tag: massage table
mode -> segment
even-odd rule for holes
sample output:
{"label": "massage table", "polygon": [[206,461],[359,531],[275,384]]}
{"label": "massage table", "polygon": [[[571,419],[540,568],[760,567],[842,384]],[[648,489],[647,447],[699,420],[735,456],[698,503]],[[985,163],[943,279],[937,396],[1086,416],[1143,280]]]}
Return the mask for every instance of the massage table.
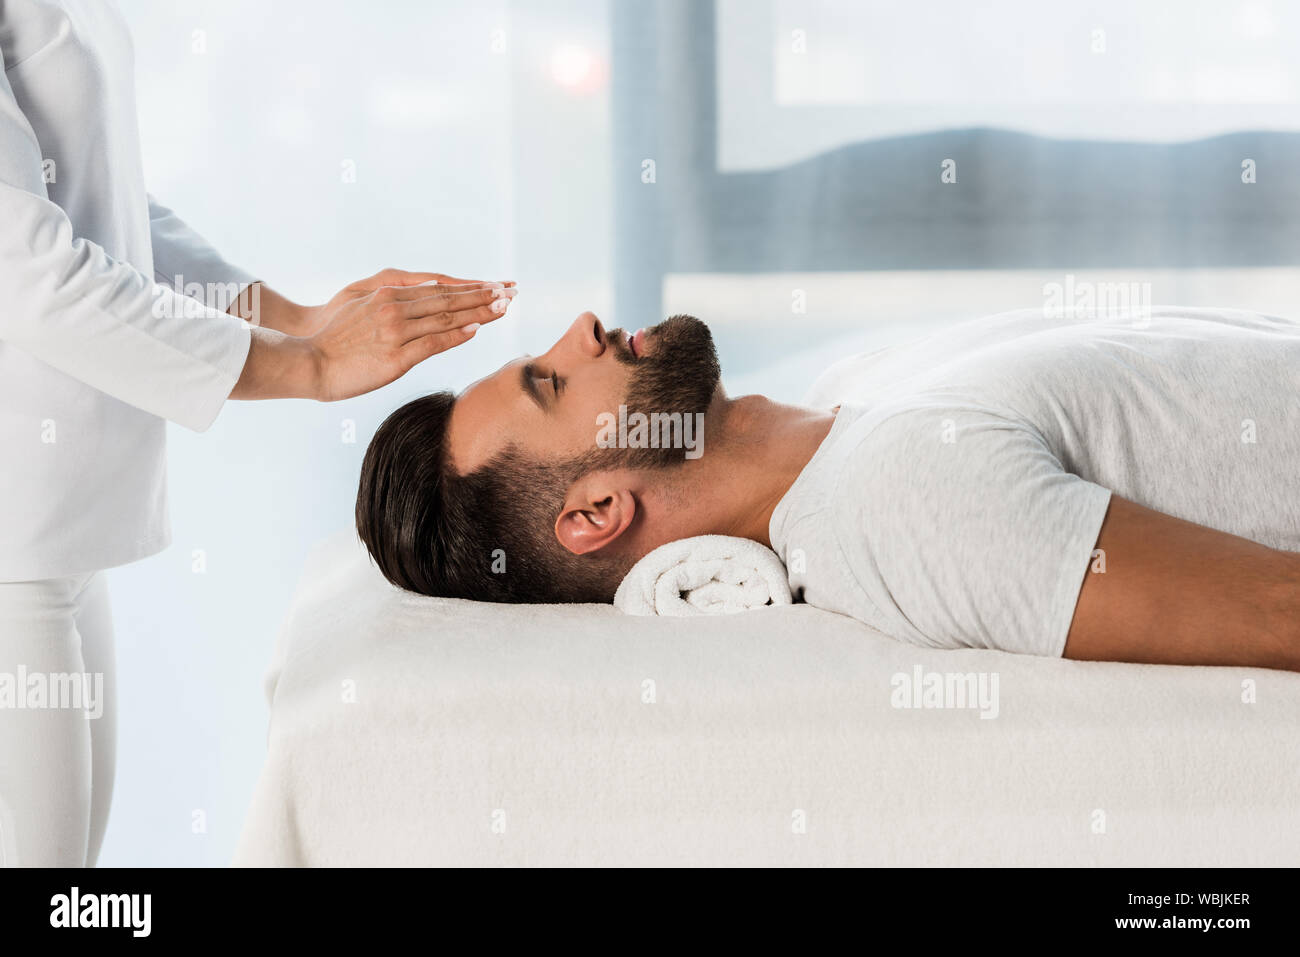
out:
{"label": "massage table", "polygon": [[[900,644],[850,619],[803,605],[696,618],[627,617],[610,606],[505,606],[415,596],[386,583],[349,528],[318,545],[308,561],[265,677],[271,714],[266,757],[234,858],[236,866],[361,865],[893,865],[1124,866],[1295,865],[1300,859],[1300,675],[1260,669],[1126,665],[1034,658],[989,651],[931,651]],[[918,674],[997,676],[997,717],[966,707],[905,707]]]}

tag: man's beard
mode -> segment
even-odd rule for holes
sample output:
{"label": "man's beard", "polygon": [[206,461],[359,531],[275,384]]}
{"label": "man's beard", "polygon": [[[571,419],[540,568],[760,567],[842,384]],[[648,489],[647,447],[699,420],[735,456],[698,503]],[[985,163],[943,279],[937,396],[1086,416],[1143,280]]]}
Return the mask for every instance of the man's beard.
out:
{"label": "man's beard", "polygon": [[[627,414],[701,416],[707,412],[721,379],[720,365],[711,333],[707,325],[693,316],[679,314],[645,330],[644,339],[648,340],[647,353],[637,358],[624,345],[617,350],[617,358],[631,367],[625,402]],[[664,467],[681,464],[684,450],[678,448],[619,449],[620,463],[632,467]],[[621,345],[625,338],[610,336]]]}
{"label": "man's beard", "polygon": [[632,367],[625,402],[629,412],[695,414],[707,411],[720,380],[720,367],[711,332],[705,323],[690,315],[676,315],[644,332],[650,344],[650,354],[636,357],[624,349],[617,351],[618,359]]}

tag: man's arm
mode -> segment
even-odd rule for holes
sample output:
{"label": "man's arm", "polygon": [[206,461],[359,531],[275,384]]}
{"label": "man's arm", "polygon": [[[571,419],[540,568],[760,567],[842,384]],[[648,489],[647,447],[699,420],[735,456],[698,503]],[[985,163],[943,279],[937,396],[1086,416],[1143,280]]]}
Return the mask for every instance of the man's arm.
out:
{"label": "man's arm", "polygon": [[1172,664],[1235,665],[1300,670],[1300,553],[1279,551],[1251,541],[1160,513],[1113,495],[1096,547],[1104,552],[1104,573],[1095,561],[1083,582],[1063,654],[1065,658]]}

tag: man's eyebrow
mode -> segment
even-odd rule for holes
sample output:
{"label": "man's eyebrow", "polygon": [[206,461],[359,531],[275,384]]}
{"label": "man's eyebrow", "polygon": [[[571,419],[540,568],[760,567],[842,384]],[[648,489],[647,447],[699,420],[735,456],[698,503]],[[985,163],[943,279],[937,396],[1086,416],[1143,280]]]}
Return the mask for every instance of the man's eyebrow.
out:
{"label": "man's eyebrow", "polygon": [[540,410],[545,411],[544,401],[537,386],[534,364],[530,362],[522,366],[520,375],[521,381],[521,387]]}

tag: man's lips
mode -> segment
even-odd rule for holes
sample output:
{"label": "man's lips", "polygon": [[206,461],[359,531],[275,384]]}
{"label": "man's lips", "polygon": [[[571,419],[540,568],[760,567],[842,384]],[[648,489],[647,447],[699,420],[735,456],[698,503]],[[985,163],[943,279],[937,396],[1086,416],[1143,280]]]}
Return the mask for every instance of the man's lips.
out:
{"label": "man's lips", "polygon": [[639,358],[643,355],[644,337],[644,328],[636,330],[629,338],[627,342],[629,350],[635,358]]}

